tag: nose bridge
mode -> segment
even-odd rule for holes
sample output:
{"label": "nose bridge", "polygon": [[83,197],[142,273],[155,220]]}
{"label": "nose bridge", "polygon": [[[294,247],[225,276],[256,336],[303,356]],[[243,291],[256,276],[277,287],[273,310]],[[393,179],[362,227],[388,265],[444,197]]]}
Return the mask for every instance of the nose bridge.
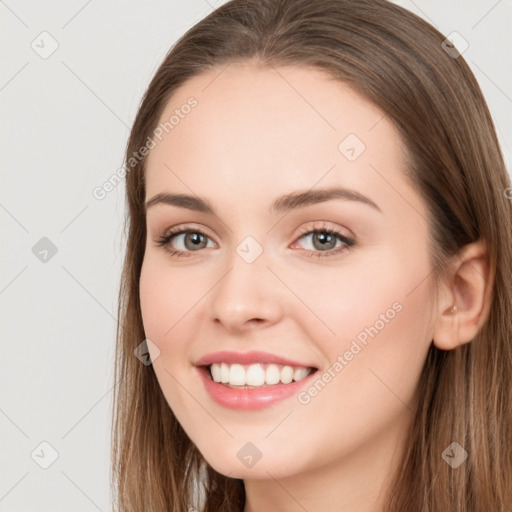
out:
{"label": "nose bridge", "polygon": [[281,313],[281,301],[277,301],[275,277],[267,267],[269,260],[261,244],[253,237],[248,236],[238,244],[226,259],[226,270],[217,285],[212,298],[212,313],[214,318],[231,327],[237,326],[241,327],[247,322],[254,320],[269,322],[275,322]]}

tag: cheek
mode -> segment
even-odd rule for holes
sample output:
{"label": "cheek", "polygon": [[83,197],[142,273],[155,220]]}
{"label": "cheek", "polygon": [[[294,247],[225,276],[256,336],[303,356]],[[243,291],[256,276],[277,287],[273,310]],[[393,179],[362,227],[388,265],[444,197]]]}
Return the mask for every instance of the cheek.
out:
{"label": "cheek", "polygon": [[148,346],[154,370],[164,394],[171,408],[178,407],[183,398],[175,379],[182,381],[184,375],[188,369],[186,362],[188,358],[188,344],[193,332],[191,321],[196,313],[194,306],[200,298],[199,291],[196,286],[191,286],[189,273],[170,268],[166,263],[165,259],[149,254],[143,263],[139,283],[141,311],[145,337],[152,341]]}
{"label": "cheek", "polygon": [[301,320],[303,327],[326,355],[326,366],[331,366],[342,357],[342,362],[333,371],[335,384],[331,386],[325,397],[344,404],[355,414],[361,413],[361,404],[374,404],[363,409],[377,413],[381,405],[395,401],[400,405],[394,393],[407,403],[412,399],[432,337],[432,327],[428,306],[432,291],[430,284],[427,253],[417,253],[413,264],[405,265],[403,257],[391,252],[382,251],[373,259],[358,260],[351,268],[345,267],[338,273],[331,271],[313,283],[309,277],[303,275],[300,286],[308,300],[308,306],[322,321],[322,330],[318,329],[317,319],[311,314]]}
{"label": "cheek", "polygon": [[[390,331],[390,324],[405,336],[415,335],[418,340],[418,333],[411,333],[411,322],[424,323],[431,291],[428,277],[431,272],[428,250],[426,246],[426,233],[413,243],[407,232],[401,237],[391,232],[383,236],[378,246],[357,250],[340,262],[339,268],[316,268],[314,275],[304,273],[293,276],[293,282],[300,283],[300,290],[312,311],[316,313],[331,330],[331,338],[340,337],[344,339],[355,337],[360,334],[363,339],[365,329],[375,325],[380,332]],[[424,232],[416,226],[416,231]]]}
{"label": "cheek", "polygon": [[[369,273],[365,276],[372,281],[361,284],[362,275],[348,278],[344,282],[345,289],[353,293],[341,298],[337,285],[332,295],[319,302],[317,307],[324,303],[322,311],[326,323],[335,330],[336,336],[331,338],[313,337],[323,349],[328,359],[328,366],[319,377],[325,384],[315,382],[300,398],[304,408],[302,412],[309,418],[311,438],[324,440],[317,448],[326,458],[355,448],[380,432],[386,431],[390,424],[410,419],[419,379],[430,343],[431,334],[425,305],[428,301],[430,290],[427,279],[418,286],[416,272],[390,265],[385,273]],[[335,305],[327,306],[328,300],[333,300]]]}
{"label": "cheek", "polygon": [[145,333],[148,338],[158,340],[171,339],[177,325],[187,312],[198,299],[197,295],[198,291],[195,286],[191,285],[189,273],[177,271],[166,265],[164,259],[148,255],[144,260],[141,271],[139,284],[140,288],[140,304]]}
{"label": "cheek", "polygon": [[[298,270],[282,270],[286,280],[294,284],[294,290],[307,306],[311,313],[298,317],[310,334],[312,339],[322,338],[331,345],[338,340],[349,340],[359,335],[363,340],[365,329],[376,324],[378,330],[389,330],[388,326],[399,315],[397,310],[406,308],[410,310],[417,307],[426,298],[420,292],[409,293],[428,275],[428,261],[418,262],[416,266],[403,266],[402,256],[383,246],[379,251],[355,254],[340,263],[339,267],[317,267],[312,273]],[[297,302],[297,309],[302,306]]]}
{"label": "cheek", "polygon": [[186,388],[190,387],[186,380],[190,378],[187,362],[187,344],[192,332],[189,311],[198,300],[196,296],[198,291],[189,285],[184,277],[184,273],[171,268],[166,264],[165,259],[148,253],[142,265],[139,283],[140,304],[145,336],[154,343],[148,345],[153,367],[161,389],[170,407],[181,423],[182,421],[188,398],[179,383],[184,383]]}

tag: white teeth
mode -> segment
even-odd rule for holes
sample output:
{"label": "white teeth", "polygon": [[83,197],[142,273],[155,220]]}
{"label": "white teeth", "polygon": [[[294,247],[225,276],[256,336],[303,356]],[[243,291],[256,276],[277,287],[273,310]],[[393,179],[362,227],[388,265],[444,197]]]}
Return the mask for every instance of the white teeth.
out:
{"label": "white teeth", "polygon": [[231,364],[223,363],[214,363],[210,366],[211,376],[214,381],[233,386],[243,386],[260,387],[266,385],[274,385],[280,383],[287,384],[293,381],[300,381],[311,373],[312,370],[305,368],[295,368],[288,365],[284,365],[269,364],[266,369],[260,364],[253,364],[244,366],[240,364]]}
{"label": "white teeth", "polygon": [[288,384],[289,383],[293,380],[294,370],[291,366],[286,366],[282,369],[281,374],[281,380],[284,384]]}
{"label": "white teeth", "polygon": [[220,368],[220,382],[223,383],[228,383],[229,381],[229,366],[225,363],[221,363]]}
{"label": "white teeth", "polygon": [[210,368],[211,372],[212,378],[215,382],[221,382],[221,369],[219,365],[217,364],[212,364]]}
{"label": "white teeth", "polygon": [[294,372],[293,378],[295,381],[299,381],[306,377],[309,373],[310,373],[308,369],[304,368],[296,368]]}
{"label": "white teeth", "polygon": [[232,364],[230,367],[229,380],[229,384],[233,385],[237,385],[241,386],[246,385],[246,373],[242,365],[238,364]]}
{"label": "white teeth", "polygon": [[267,369],[266,372],[265,383],[269,385],[271,385],[276,384],[280,382],[280,371],[278,366],[274,364],[270,364]]}
{"label": "white teeth", "polygon": [[261,386],[265,381],[265,372],[260,364],[254,364],[249,366],[246,375],[246,384],[253,386]]}

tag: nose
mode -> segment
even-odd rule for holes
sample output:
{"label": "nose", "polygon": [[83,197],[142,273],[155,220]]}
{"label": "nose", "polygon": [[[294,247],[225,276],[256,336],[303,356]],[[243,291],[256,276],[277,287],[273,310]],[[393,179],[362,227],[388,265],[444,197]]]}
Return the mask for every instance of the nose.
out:
{"label": "nose", "polygon": [[273,273],[267,266],[265,258],[261,256],[254,262],[248,263],[236,255],[230,261],[230,267],[214,288],[210,297],[212,318],[215,323],[222,324],[225,329],[234,332],[240,332],[252,329],[258,326],[268,326],[276,323],[282,318],[284,298],[278,284],[278,280]]}

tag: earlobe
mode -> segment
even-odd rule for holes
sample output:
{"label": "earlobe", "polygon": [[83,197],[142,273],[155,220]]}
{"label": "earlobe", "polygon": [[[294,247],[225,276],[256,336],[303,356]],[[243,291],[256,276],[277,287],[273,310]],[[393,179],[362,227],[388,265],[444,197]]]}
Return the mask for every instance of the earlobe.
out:
{"label": "earlobe", "polygon": [[466,246],[454,257],[453,272],[444,291],[443,298],[439,302],[433,338],[434,345],[441,350],[451,350],[472,340],[477,334],[487,319],[490,310],[492,295],[492,286],[494,278],[494,271],[491,271],[485,246],[480,240]]}

